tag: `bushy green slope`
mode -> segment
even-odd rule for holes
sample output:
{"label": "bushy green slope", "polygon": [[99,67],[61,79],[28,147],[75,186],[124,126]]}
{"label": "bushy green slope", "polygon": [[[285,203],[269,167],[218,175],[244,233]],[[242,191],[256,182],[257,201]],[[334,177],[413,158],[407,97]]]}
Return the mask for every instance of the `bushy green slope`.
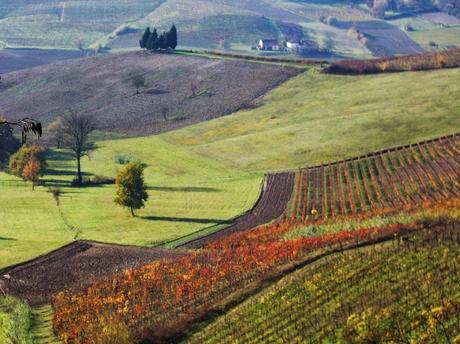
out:
{"label": "bushy green slope", "polygon": [[31,328],[31,311],[27,304],[12,297],[2,295],[0,298],[0,342],[7,344],[32,344],[33,342],[32,337],[30,332]]}

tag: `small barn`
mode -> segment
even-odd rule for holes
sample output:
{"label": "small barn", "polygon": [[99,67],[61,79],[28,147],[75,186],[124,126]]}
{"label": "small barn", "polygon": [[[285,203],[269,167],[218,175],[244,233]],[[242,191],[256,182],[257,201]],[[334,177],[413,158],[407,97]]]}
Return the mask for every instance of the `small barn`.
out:
{"label": "small barn", "polygon": [[273,39],[261,39],[258,44],[257,47],[258,50],[275,51],[277,51],[281,50],[281,46],[278,41],[279,40]]}

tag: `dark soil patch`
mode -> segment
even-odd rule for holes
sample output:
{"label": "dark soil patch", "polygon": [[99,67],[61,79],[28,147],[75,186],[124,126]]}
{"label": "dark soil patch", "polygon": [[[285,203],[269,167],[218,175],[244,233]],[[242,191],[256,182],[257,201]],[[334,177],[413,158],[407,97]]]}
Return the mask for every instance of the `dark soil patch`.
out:
{"label": "dark soil patch", "polygon": [[156,248],[145,248],[130,246],[111,245],[88,241],[76,241],[50,253],[30,261],[0,270],[0,285],[7,293],[28,301],[31,306],[35,307],[50,303],[53,295],[65,289],[71,289],[77,292],[86,290],[92,282],[103,276],[115,274],[129,268],[138,268],[152,261],[161,259],[178,257],[184,254],[179,251],[174,251]]}
{"label": "dark soil patch", "polygon": [[239,231],[249,230],[269,222],[283,215],[290,200],[293,190],[294,185],[295,173],[290,172],[280,173],[269,174],[266,178],[263,191],[258,201],[251,211],[237,218],[232,225],[210,235],[193,240],[178,247],[191,248],[199,248],[212,241],[232,234]]}

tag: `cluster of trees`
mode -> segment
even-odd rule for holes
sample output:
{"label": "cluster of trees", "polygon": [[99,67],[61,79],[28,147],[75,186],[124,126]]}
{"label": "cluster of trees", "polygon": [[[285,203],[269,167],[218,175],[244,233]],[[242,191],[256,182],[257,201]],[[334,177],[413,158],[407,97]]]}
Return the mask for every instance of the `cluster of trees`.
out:
{"label": "cluster of trees", "polygon": [[43,146],[35,145],[28,146],[24,145],[15,153],[9,158],[8,172],[11,174],[28,181],[32,182],[32,191],[39,180],[39,178],[43,175],[47,165],[45,158],[45,154],[46,150]]}
{"label": "cluster of trees", "polygon": [[406,10],[417,10],[429,8],[433,8],[434,7],[447,12],[452,15],[459,17],[460,15],[460,0],[365,0],[366,3],[371,10],[372,11],[372,15],[378,18],[384,18],[386,11],[402,12]]}
{"label": "cluster of trees", "polygon": [[[20,146],[20,142],[13,134],[11,126],[7,124],[0,126],[0,169],[7,164],[9,158],[11,154],[12,154],[18,150]],[[6,122],[6,118],[0,117],[0,122]]]}
{"label": "cluster of trees", "polygon": [[177,32],[175,25],[173,25],[169,31],[158,34],[157,28],[153,28],[152,32],[148,26],[139,42],[141,48],[154,51],[164,49],[164,50],[171,49],[175,49],[178,43]]}
{"label": "cluster of trees", "polygon": [[[64,117],[59,117],[47,127],[47,132],[50,139],[54,141],[58,149],[62,147],[68,148],[73,154],[77,163],[77,175],[76,184],[80,186],[83,182],[80,159],[96,147],[90,140],[90,134],[98,128],[94,117],[86,114],[79,113],[69,110],[70,114]],[[8,173],[28,181],[32,182],[32,191],[47,168],[46,158],[46,148],[40,145],[24,145],[20,147],[19,140],[14,137],[11,128],[7,125],[3,125],[0,137],[0,161],[6,162],[8,159]],[[118,174],[115,181],[117,185],[115,203],[128,208],[133,216],[138,209],[143,208],[148,198],[147,189],[144,180],[144,166],[138,162],[133,162],[127,164]]]}

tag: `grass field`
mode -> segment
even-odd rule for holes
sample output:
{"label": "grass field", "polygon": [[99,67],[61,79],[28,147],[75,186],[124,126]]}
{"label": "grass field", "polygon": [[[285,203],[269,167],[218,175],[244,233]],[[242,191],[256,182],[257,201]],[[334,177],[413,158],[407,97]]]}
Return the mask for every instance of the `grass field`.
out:
{"label": "grass field", "polygon": [[241,111],[231,116],[211,121],[162,135],[162,140],[186,147],[191,151],[211,158],[224,164],[241,170],[252,171],[281,170],[352,157],[386,147],[421,140],[459,131],[460,125],[458,121],[460,85],[454,81],[460,77],[460,69],[428,72],[414,72],[362,77],[346,77],[325,75],[313,69],[287,82],[266,96],[261,107],[253,110]]}
{"label": "grass field", "polygon": [[[151,200],[137,218],[131,218],[127,211],[113,204],[114,186],[74,189],[64,187],[60,207],[63,217],[47,189],[41,186],[34,193],[25,185],[9,182],[13,178],[0,173],[0,202],[4,205],[0,211],[1,222],[0,227],[1,246],[0,267],[30,258],[59,246],[75,237],[121,243],[152,245],[216,225],[249,209],[258,197],[262,172],[292,168],[346,158],[388,147],[460,131],[458,120],[460,85],[454,81],[460,77],[460,69],[354,77],[345,77],[320,74],[314,68],[270,92],[264,99],[261,107],[157,136],[98,142],[99,149],[83,162],[83,170],[89,173],[113,176],[119,167],[114,160],[116,154],[128,154],[147,163],[146,176]],[[73,163],[65,153],[55,153],[50,156],[51,174],[44,178],[48,180],[70,181],[74,173]]]}
{"label": "grass field", "polygon": [[87,47],[103,36],[111,32],[121,24],[140,19],[145,15],[160,5],[162,1],[135,0],[95,1],[76,0],[59,2],[50,0],[40,1],[22,1],[3,0],[0,5],[0,40],[12,47],[35,47],[46,48],[75,49],[79,40]]}
{"label": "grass field", "polygon": [[[151,246],[209,227],[217,226],[251,208],[259,195],[261,179],[260,175],[243,173],[235,171],[166,143],[155,137],[143,139],[133,139],[101,142],[97,151],[83,163],[84,172],[113,176],[120,165],[115,164],[114,158],[117,153],[128,153],[147,164],[146,175],[150,198],[145,209],[139,212],[137,218],[132,218],[127,210],[115,205],[113,201],[115,186],[93,187],[78,189],[63,186],[59,209],[47,188],[41,187],[32,192],[30,186],[17,181],[12,177],[0,172],[0,201],[3,205],[0,211],[1,222],[0,227],[0,263],[1,267],[31,258],[71,241],[75,238],[98,240],[108,242]],[[57,153],[50,157],[51,173],[44,179],[51,183],[68,183],[73,176],[75,164],[62,153]]]}

